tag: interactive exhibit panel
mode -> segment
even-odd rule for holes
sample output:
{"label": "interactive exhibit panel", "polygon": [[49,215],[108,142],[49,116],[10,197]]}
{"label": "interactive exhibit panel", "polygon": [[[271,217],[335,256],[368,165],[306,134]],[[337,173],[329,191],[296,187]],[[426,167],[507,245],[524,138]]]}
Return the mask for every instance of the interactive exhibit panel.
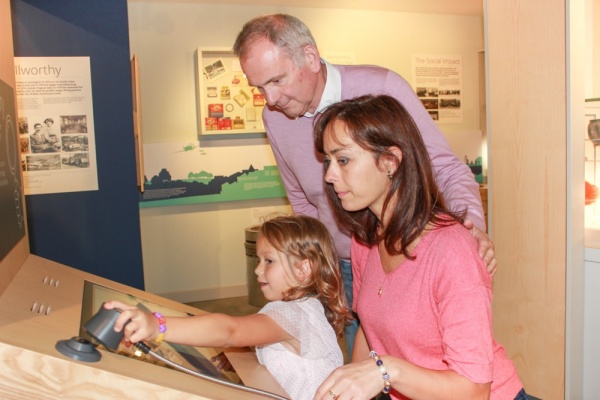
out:
{"label": "interactive exhibit panel", "polygon": [[[210,358],[223,353],[221,349],[182,346],[164,341],[160,343],[146,343],[146,353],[121,344],[114,349],[107,349],[91,337],[85,327],[86,323],[98,313],[105,301],[116,300],[167,316],[190,316],[203,311],[33,255],[29,254],[0,296],[0,376],[0,398],[157,398],[216,399],[245,398],[271,398],[284,399],[288,397],[264,366],[259,365],[252,349],[224,349],[235,372],[222,372]],[[0,266],[7,266],[8,255],[26,235],[21,177],[14,89],[0,79]],[[79,358],[80,353],[94,353],[93,360]]]}

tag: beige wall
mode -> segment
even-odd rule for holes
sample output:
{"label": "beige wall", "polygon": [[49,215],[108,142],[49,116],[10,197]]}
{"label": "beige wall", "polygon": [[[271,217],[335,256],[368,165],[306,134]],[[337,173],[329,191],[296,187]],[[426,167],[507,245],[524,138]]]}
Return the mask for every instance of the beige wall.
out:
{"label": "beige wall", "polygon": [[600,21],[600,0],[585,0],[585,50],[584,57],[586,85],[585,90],[585,98],[600,98],[600,76],[597,65],[600,65],[600,30],[598,27],[598,21]]}
{"label": "beige wall", "polygon": [[[198,47],[231,47],[243,23],[255,16],[267,13],[284,12],[297,16],[309,25],[324,55],[350,55],[358,63],[378,64],[393,69],[411,81],[411,55],[424,53],[461,55],[463,60],[464,123],[440,125],[451,145],[462,159],[465,154],[462,149],[471,144],[473,131],[477,142],[480,138],[478,67],[478,54],[483,48],[483,22],[481,16],[461,16],[303,7],[228,5],[201,1],[179,2],[137,0],[128,2],[131,51],[138,56],[140,65],[144,143],[177,142],[187,143],[197,139],[197,126],[194,53]],[[272,211],[290,211],[284,201],[269,200],[140,209],[146,290],[183,301],[189,301],[246,294],[246,260],[244,250],[244,229],[256,222],[253,216]],[[239,145],[236,141],[204,141],[200,146],[222,146]]]}

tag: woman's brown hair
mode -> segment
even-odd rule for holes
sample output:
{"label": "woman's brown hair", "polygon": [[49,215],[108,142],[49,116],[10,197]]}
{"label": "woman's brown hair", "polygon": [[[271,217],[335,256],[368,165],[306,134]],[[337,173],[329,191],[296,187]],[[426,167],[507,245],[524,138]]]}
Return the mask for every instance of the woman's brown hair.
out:
{"label": "woman's brown hair", "polygon": [[[430,159],[418,128],[405,108],[393,97],[386,95],[373,96],[366,95],[357,98],[343,101],[328,107],[315,122],[315,142],[317,150],[324,154],[324,137],[334,122],[339,121],[343,123],[350,138],[359,146],[372,154],[377,165],[381,165],[384,160],[395,160],[398,167],[390,178],[390,186],[383,206],[382,215],[391,214],[383,232],[379,235],[377,231],[380,222],[368,208],[358,211],[348,212],[343,209],[340,201],[331,184],[326,184],[326,192],[337,220],[346,229],[353,234],[358,242],[371,246],[383,241],[389,254],[402,254],[409,258],[415,258],[406,250],[408,245],[414,241],[430,222],[436,225],[446,225],[462,220],[465,211],[454,213],[447,209],[435,181]],[[395,146],[402,151],[402,160],[398,159],[389,149]],[[329,162],[325,159],[324,168],[328,168]],[[392,203],[395,208],[387,210]]]}

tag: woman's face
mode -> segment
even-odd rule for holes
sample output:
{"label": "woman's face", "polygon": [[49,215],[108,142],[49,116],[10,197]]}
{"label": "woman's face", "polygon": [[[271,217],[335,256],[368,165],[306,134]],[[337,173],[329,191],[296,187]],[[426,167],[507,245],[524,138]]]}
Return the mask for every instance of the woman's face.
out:
{"label": "woman's face", "polygon": [[[386,167],[379,168],[373,154],[359,146],[348,134],[345,123],[336,120],[327,127],[324,136],[325,161],[326,165],[325,181],[333,186],[343,208],[347,211],[356,211],[368,208],[380,219],[385,198],[388,192],[390,181]],[[395,168],[390,171],[394,172]]]}

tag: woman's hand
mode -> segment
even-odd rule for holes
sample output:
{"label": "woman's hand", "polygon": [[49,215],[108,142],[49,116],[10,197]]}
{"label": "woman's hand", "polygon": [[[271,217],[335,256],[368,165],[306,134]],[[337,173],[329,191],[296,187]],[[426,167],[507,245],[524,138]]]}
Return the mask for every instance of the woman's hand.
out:
{"label": "woman's hand", "polygon": [[381,373],[373,360],[369,358],[359,362],[347,364],[334,370],[318,389],[313,399],[318,400],[371,399],[381,392],[384,386],[384,382]]}

